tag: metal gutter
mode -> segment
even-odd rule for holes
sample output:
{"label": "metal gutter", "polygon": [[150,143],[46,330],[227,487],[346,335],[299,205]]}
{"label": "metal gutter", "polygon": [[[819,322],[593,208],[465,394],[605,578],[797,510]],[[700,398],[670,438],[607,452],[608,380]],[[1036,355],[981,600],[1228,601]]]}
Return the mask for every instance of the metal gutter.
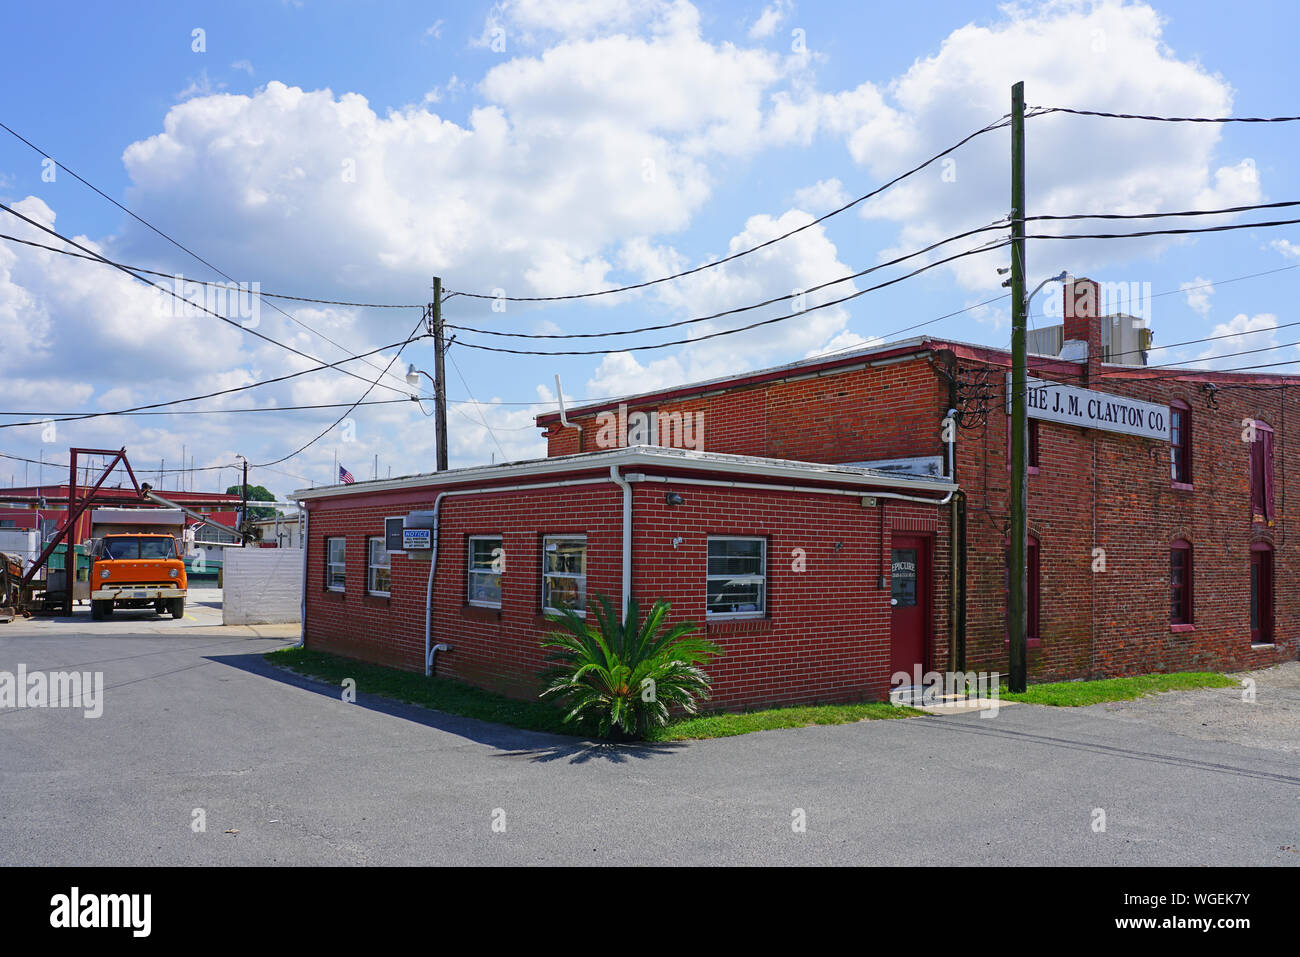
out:
{"label": "metal gutter", "polygon": [[301,501],[356,496],[383,492],[417,490],[432,487],[588,471],[606,471],[609,467],[675,468],[712,472],[733,472],[769,478],[797,479],[858,485],[865,488],[914,488],[920,491],[947,492],[951,486],[950,480],[915,477],[852,466],[803,462],[652,446],[634,446],[616,449],[408,476],[399,478],[299,490],[293,495]]}

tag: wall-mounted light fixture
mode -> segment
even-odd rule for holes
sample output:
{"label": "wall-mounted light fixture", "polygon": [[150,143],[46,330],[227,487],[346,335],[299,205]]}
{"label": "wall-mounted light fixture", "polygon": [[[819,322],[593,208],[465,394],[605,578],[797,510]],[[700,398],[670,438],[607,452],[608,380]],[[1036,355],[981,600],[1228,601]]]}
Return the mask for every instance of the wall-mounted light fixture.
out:
{"label": "wall-mounted light fixture", "polygon": [[665,493],[665,502],[669,507],[673,507],[681,505],[685,503],[685,499],[681,494],[674,492]]}

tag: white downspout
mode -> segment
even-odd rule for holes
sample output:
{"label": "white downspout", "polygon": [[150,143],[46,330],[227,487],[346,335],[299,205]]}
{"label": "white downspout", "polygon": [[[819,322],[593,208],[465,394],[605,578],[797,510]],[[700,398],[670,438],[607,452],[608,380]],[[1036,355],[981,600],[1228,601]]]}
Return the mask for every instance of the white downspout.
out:
{"label": "white downspout", "polygon": [[955,479],[955,467],[954,463],[955,451],[955,440],[957,425],[957,408],[950,408],[946,415],[949,423],[949,435],[947,443],[947,477],[951,480]]}
{"label": "white downspout", "polygon": [[611,480],[623,490],[622,517],[622,622],[627,623],[632,584],[632,512],[633,506],[631,484],[620,474],[618,465],[610,465]]}
{"label": "white downspout", "polygon": [[581,447],[581,433],[582,429],[580,425],[570,422],[567,417],[559,374],[555,374],[556,393],[559,409],[560,420],[562,427],[574,429],[578,430],[580,434],[579,441]]}
{"label": "white downspout", "polygon": [[[439,493],[435,499],[433,510],[434,515],[431,536],[430,566],[426,594],[425,651],[425,677],[431,676],[434,657],[438,651],[449,651],[453,648],[447,643],[432,644],[431,625],[433,588],[439,541],[440,508],[444,497],[456,495],[475,495],[591,484],[602,484],[610,480],[605,478],[593,478],[479,488],[447,490]],[[630,523],[630,500],[625,494],[625,522]],[[630,563],[625,565],[625,580],[630,580]]]}

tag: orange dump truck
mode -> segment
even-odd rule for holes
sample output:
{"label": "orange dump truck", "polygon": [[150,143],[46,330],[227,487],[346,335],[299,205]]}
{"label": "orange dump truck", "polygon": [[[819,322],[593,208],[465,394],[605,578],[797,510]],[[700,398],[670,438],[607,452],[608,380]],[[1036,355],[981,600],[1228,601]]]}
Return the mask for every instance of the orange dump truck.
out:
{"label": "orange dump truck", "polygon": [[180,509],[150,508],[101,508],[92,510],[90,552],[92,565],[90,571],[92,619],[101,620],[118,608],[139,608],[152,606],[158,614],[170,613],[173,618],[182,618],[187,590],[186,572],[181,551],[183,547],[184,516]]}

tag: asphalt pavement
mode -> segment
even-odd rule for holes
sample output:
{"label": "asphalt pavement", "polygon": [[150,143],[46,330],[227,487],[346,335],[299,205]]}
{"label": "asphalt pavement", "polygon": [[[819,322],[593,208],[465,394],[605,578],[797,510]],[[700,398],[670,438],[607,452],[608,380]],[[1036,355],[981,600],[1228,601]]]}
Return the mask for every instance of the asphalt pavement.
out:
{"label": "asphalt pavement", "polygon": [[[71,618],[0,624],[0,672],[73,670],[103,674],[102,715],[89,719],[81,708],[0,709],[0,864],[136,865],[327,864],[593,864],[1300,865],[1300,760],[1286,736],[1300,712],[1300,693],[1286,699],[1285,681],[1261,681],[1257,697],[1268,697],[1271,718],[1234,692],[1196,692],[1224,714],[1226,732],[1208,733],[1209,722],[1179,719],[1166,702],[1062,710],[1017,704],[988,719],[977,713],[775,731],[684,744],[614,746],[511,729],[370,698],[347,704],[337,688],[290,675],[266,663],[263,652],[295,642],[297,626],[221,627],[219,599],[190,601],[184,620],[120,611],[110,621],[93,623],[84,608]],[[1251,723],[1281,720],[1274,732]]]}

